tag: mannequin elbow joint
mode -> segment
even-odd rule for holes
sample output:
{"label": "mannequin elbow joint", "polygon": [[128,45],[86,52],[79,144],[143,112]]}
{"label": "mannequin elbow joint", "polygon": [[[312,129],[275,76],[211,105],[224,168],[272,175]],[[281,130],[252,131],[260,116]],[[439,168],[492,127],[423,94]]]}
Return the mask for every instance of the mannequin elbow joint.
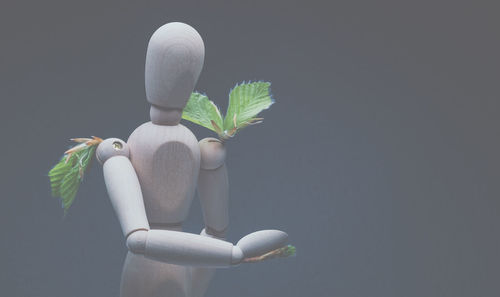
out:
{"label": "mannequin elbow joint", "polygon": [[128,235],[126,242],[126,245],[129,250],[130,251],[137,254],[144,254],[146,246],[147,232],[147,230],[137,230]]}

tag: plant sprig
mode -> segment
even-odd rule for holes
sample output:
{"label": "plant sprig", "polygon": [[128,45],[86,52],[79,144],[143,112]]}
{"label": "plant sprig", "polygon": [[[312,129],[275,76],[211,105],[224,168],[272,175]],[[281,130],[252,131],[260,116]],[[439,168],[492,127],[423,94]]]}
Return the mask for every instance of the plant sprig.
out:
{"label": "plant sprig", "polygon": [[276,249],[260,256],[248,258],[246,258],[242,261],[245,263],[250,263],[261,262],[269,259],[281,257],[286,257],[295,256],[296,254],[296,250],[295,246],[289,245],[288,245],[281,248]]}
{"label": "plant sprig", "polygon": [[223,141],[234,136],[239,130],[249,125],[257,124],[262,122],[263,118],[256,117],[260,112],[270,107],[274,102],[270,94],[270,82],[245,82],[236,85],[230,92],[229,97],[229,104],[224,118],[218,107],[205,95],[195,92],[191,96],[186,106],[183,111],[182,118],[207,128],[217,133],[219,138]]}
{"label": "plant sprig", "polygon": [[57,164],[50,170],[48,175],[50,180],[52,196],[62,199],[61,200],[65,215],[74,201],[80,185],[83,180],[84,174],[92,160],[97,146],[102,140],[101,138],[92,136],[92,138],[76,138],[70,139],[78,144],[65,152],[63,156]]}

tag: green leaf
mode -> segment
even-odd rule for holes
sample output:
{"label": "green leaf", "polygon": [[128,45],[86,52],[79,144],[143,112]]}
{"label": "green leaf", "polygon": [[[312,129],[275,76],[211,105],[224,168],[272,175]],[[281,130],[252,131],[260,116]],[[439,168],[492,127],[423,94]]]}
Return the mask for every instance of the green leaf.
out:
{"label": "green leaf", "polygon": [[284,249],[282,255],[280,256],[285,257],[295,256],[296,254],[296,247],[292,245],[287,245]]}
{"label": "green leaf", "polygon": [[251,83],[241,83],[240,85],[236,85],[230,92],[229,97],[229,104],[224,121],[224,130],[229,136],[233,136],[236,131],[248,125],[259,121],[260,119],[255,118],[260,112],[270,107],[274,102],[270,94],[270,82],[253,82]]}
{"label": "green leaf", "polygon": [[52,195],[61,199],[63,209],[66,214],[68,210],[73,203],[79,188],[81,182],[82,182],[84,174],[90,164],[95,152],[96,145],[88,145],[70,155],[64,155],[59,162],[50,170],[48,175],[50,179]]}
{"label": "green leaf", "polygon": [[223,122],[221,114],[217,106],[204,95],[199,93],[193,92],[191,96],[183,111],[182,118],[207,128],[218,133],[222,132]]}
{"label": "green leaf", "polygon": [[59,190],[60,192],[60,196],[65,213],[67,212],[69,208],[72,204],[76,196],[78,189],[79,189],[78,168],[72,167],[68,173],[67,173],[63,179]]}
{"label": "green leaf", "polygon": [[217,106],[204,95],[197,93],[192,94],[183,112],[182,118],[197,124],[216,132],[221,140],[234,136],[237,131],[251,124],[261,123],[262,119],[256,117],[261,111],[270,107],[274,102],[270,94],[270,82],[261,82],[245,83],[243,82],[231,90],[229,96],[229,106],[224,120]]}
{"label": "green leaf", "polygon": [[64,177],[67,173],[71,166],[70,164],[65,162],[67,157],[63,157],[58,164],[55,165],[49,172],[49,178],[50,176],[52,195],[55,197],[60,197],[60,193],[59,191],[62,181]]}

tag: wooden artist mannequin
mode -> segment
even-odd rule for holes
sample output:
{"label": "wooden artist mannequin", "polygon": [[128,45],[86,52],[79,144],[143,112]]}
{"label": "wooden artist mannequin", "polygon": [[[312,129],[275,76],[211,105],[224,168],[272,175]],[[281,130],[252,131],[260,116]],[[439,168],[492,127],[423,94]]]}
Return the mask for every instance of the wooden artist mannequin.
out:
{"label": "wooden artist mannequin", "polygon": [[[199,297],[203,296],[216,267],[228,267],[237,265],[247,258],[254,257],[284,246],[287,240],[287,234],[277,230],[266,230],[253,233],[244,237],[235,245],[224,240],[228,224],[228,181],[225,163],[225,149],[223,143],[214,138],[205,138],[199,142],[189,129],[179,123],[184,108],[196,83],[204,62],[204,43],[195,29],[183,23],[170,23],[161,27],[153,34],[149,43],[146,57],[145,80],[147,100],[151,105],[150,113],[151,121],[139,126],[130,136],[127,142],[114,138],[104,140],[97,148],[97,157],[103,168],[106,187],[126,240],[128,251],[122,274],[121,297]],[[197,187],[201,201],[205,226],[200,235],[182,232],[182,224],[188,212]]]}

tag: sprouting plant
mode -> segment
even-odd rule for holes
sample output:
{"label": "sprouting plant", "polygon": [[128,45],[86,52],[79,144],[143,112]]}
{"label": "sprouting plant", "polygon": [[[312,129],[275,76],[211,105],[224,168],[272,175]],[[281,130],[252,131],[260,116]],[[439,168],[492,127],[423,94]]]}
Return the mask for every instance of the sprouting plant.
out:
{"label": "sprouting plant", "polygon": [[270,94],[270,82],[254,82],[244,83],[244,82],[231,89],[229,96],[229,104],[224,118],[218,107],[205,95],[195,92],[191,96],[186,106],[183,111],[182,118],[207,128],[217,133],[220,140],[224,141],[229,138],[234,136],[239,130],[249,125],[261,123],[263,119],[256,117],[260,112],[270,107],[274,102]]}
{"label": "sprouting plant", "polygon": [[62,206],[65,214],[74,201],[75,197],[80,185],[83,180],[84,174],[88,167],[94,155],[95,149],[102,139],[98,137],[93,137],[91,138],[75,138],[71,140],[79,144],[66,151],[61,159],[49,172],[52,195],[61,199]]}

